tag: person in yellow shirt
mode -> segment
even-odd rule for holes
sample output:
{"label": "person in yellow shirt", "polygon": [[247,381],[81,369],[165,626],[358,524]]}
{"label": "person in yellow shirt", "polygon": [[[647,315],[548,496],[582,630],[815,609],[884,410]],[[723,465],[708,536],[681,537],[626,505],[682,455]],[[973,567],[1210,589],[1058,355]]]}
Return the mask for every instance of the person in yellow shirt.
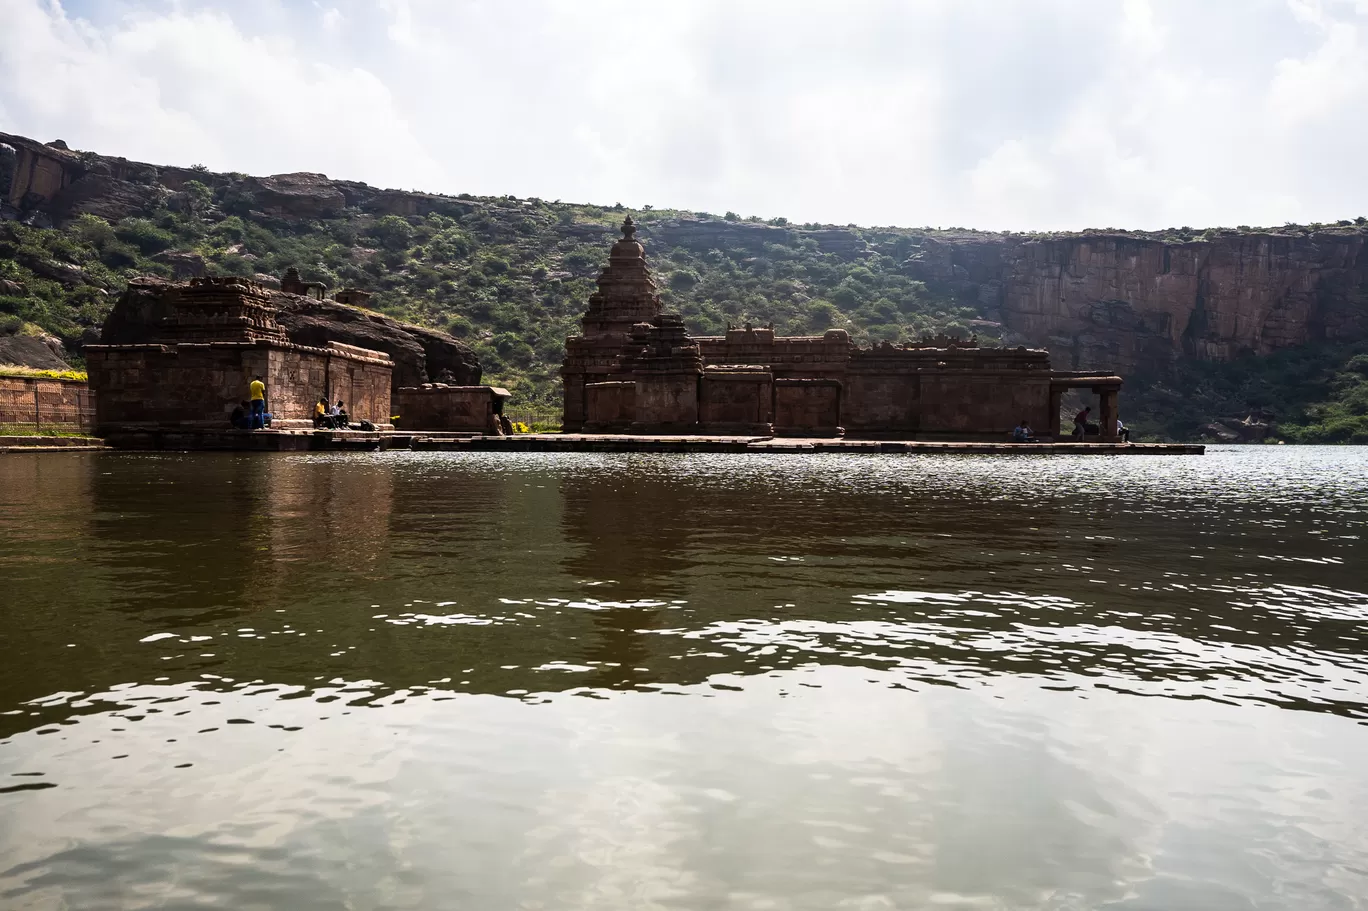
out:
{"label": "person in yellow shirt", "polygon": [[326,427],[332,427],[332,422],[328,415],[328,409],[325,398],[320,398],[316,404],[314,409],[313,422],[315,428]]}
{"label": "person in yellow shirt", "polygon": [[249,398],[251,411],[250,428],[254,430],[265,428],[265,396],[266,388],[261,375],[257,375],[249,385]]}

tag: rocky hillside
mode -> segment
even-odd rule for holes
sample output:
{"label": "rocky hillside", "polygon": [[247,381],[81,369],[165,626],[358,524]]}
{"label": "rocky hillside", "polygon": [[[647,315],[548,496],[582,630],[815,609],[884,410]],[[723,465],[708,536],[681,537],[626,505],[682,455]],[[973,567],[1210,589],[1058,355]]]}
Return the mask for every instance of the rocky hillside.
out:
{"label": "rocky hillside", "polygon": [[[1049,347],[1058,367],[1118,369],[1129,378],[1127,414],[1155,434],[1190,437],[1212,421],[1263,408],[1287,424],[1311,419],[1310,403],[1332,398],[1341,369],[1368,338],[1368,225],[1364,218],[1328,225],[1135,232],[1110,229],[1069,234],[987,234],[961,230],[805,225],[676,211],[634,211],[666,301],[697,332],[719,332],[730,322],[770,323],[791,334],[845,326],[858,340],[905,339],[933,331],[974,333],[987,340]],[[133,273],[180,276],[210,271],[270,276],[294,264],[309,278],[373,290],[372,307],[395,317],[446,330],[472,343],[490,380],[510,385],[521,402],[555,405],[558,363],[623,213],[620,207],[384,190],[312,173],[256,177],[133,162],[0,134],[0,273],[0,334],[45,330],[78,354]],[[1295,402],[1230,377],[1287,350],[1314,352],[1325,368],[1302,384]]]}

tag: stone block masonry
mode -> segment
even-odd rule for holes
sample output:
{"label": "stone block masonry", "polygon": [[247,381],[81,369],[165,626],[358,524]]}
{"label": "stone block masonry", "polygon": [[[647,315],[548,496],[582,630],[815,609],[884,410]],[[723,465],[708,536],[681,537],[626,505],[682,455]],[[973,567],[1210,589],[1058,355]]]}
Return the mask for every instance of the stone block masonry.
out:
{"label": "stone block masonry", "polygon": [[699,415],[702,432],[712,434],[755,434],[766,435],[773,432],[773,373],[767,367],[740,365],[714,365],[705,368],[700,386],[699,401]]}
{"label": "stone block masonry", "polygon": [[443,431],[447,432],[502,433],[500,421],[505,403],[511,394],[505,389],[489,386],[452,386],[441,384],[426,384],[418,387],[401,387],[394,395],[399,427],[405,431]]}
{"label": "stone block masonry", "polygon": [[75,380],[65,380],[17,376],[0,376],[0,425],[35,425],[37,429],[51,429],[69,431],[87,431],[93,428],[93,409],[90,392],[86,382]]}
{"label": "stone block masonry", "polygon": [[320,396],[332,403],[342,399],[353,421],[367,420],[378,425],[389,425],[391,361],[385,356],[335,344],[323,349],[263,342],[162,345],[86,346],[88,367],[95,396],[97,429],[144,425],[215,428],[227,427],[234,407],[248,396],[248,386],[255,375],[262,376],[267,388],[267,407],[277,421],[311,422],[314,405]]}

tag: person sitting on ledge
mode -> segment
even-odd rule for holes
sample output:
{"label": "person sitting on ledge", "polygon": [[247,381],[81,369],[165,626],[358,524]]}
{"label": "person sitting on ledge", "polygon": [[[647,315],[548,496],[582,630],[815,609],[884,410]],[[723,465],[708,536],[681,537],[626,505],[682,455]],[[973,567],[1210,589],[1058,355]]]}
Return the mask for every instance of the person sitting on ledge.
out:
{"label": "person sitting on ledge", "polygon": [[333,428],[333,423],[328,413],[328,407],[326,403],[326,398],[320,397],[314,408],[313,421],[313,425],[315,429],[324,428]]}
{"label": "person sitting on ledge", "polygon": [[335,429],[348,429],[348,424],[349,418],[343,402],[340,398],[332,410],[332,418]]}
{"label": "person sitting on ledge", "polygon": [[241,401],[233,410],[230,417],[230,426],[234,429],[249,429],[248,416],[249,402]]}
{"label": "person sitting on ledge", "polygon": [[1023,418],[1017,427],[1013,429],[1012,436],[1013,442],[1022,443],[1034,443],[1038,441],[1027,421]]}
{"label": "person sitting on ledge", "polygon": [[1118,416],[1116,420],[1116,431],[1117,439],[1122,442],[1128,444],[1130,441],[1130,430],[1126,427]]}

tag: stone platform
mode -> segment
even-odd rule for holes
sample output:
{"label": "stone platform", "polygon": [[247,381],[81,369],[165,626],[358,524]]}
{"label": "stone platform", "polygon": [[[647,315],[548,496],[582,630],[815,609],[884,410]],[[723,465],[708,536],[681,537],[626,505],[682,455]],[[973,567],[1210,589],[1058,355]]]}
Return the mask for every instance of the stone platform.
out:
{"label": "stone platform", "polygon": [[[257,451],[261,452],[330,451],[376,451],[392,448],[398,435],[383,431],[289,429],[243,430],[221,429],[149,429],[112,432],[104,438],[109,447],[126,450],[184,451]],[[405,449],[411,435],[402,437]]]}
{"label": "stone platform", "polygon": [[252,431],[200,429],[125,430],[105,437],[105,446],[125,450],[301,452],[306,451],[374,451],[391,450],[493,452],[818,453],[911,453],[1035,455],[1058,454],[1108,455],[1201,455],[1206,450],[1202,444],[1066,442],[1023,444],[1004,442],[967,442],[735,436],[587,434],[522,434],[498,436],[456,432],[327,430],[277,429]]}
{"label": "stone platform", "polygon": [[462,437],[415,434],[409,448],[427,451],[579,452],[651,452],[696,453],[748,452],[765,453],[805,453],[826,452],[875,454],[886,453],[1001,454],[1027,455],[1060,454],[1112,455],[1201,455],[1206,449],[1200,444],[1071,442],[1035,443],[915,441],[901,440],[854,440],[839,438],[803,438],[783,437],[626,435],[618,434],[519,434],[499,437],[487,436]]}
{"label": "stone platform", "polygon": [[92,437],[64,437],[34,435],[30,436],[0,436],[0,453],[13,452],[73,452],[101,450],[107,448],[103,440]]}

